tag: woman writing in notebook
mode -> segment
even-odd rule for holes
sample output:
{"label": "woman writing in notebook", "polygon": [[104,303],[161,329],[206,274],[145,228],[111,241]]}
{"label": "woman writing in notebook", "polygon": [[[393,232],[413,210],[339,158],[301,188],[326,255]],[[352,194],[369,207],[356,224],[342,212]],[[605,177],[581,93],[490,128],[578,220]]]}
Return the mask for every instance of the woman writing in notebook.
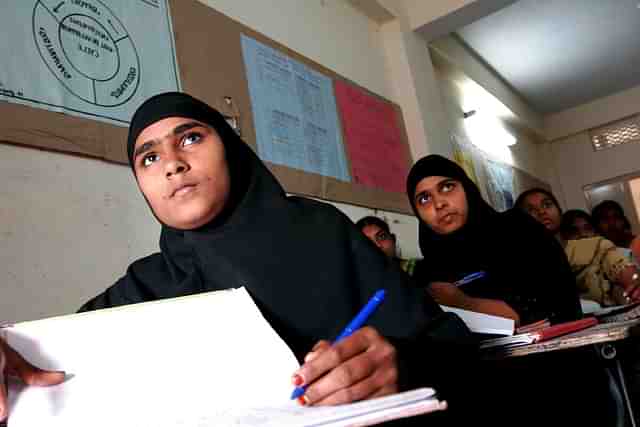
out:
{"label": "woman writing in notebook", "polygon": [[[204,103],[185,94],[167,93],[148,99],[134,114],[129,131],[127,153],[135,179],[153,214],[161,224],[160,252],[134,262],[117,283],[83,306],[83,311],[245,286],[267,320],[303,364],[292,376],[292,386],[308,385],[299,402],[304,405],[333,405],[385,395],[420,385],[433,386],[455,405],[447,390],[456,389],[457,361],[466,359],[465,344],[454,344],[469,337],[468,331],[457,318],[445,315],[433,301],[420,298],[420,292],[407,285],[405,276],[368,242],[351,221],[330,205],[298,197],[289,197],[266,167],[217,112]],[[374,293],[381,288],[387,289],[387,297],[365,327],[331,347],[324,339],[333,339]],[[22,362],[17,354],[3,344],[8,373],[17,374],[30,383],[55,383],[61,380],[61,373],[42,373]],[[5,395],[0,395],[0,407],[6,416]]]}
{"label": "woman writing in notebook", "polygon": [[[412,168],[407,181],[407,192],[414,211],[419,221],[419,244],[425,260],[416,268],[415,277],[417,282],[426,287],[435,300],[441,304],[511,318],[521,325],[544,319],[556,322],[578,319],[581,313],[572,275],[561,248],[556,241],[545,233],[541,226],[516,209],[500,214],[484,201],[477,187],[456,163],[437,155],[430,155],[418,161]],[[466,276],[480,272],[479,278],[460,284]]]}
{"label": "woman writing in notebook", "polygon": [[[500,214],[483,200],[477,187],[457,164],[441,156],[430,155],[418,161],[410,171],[407,181],[407,194],[419,222],[419,242],[424,258],[413,276],[439,303],[479,312],[512,318],[522,325],[548,318],[553,323],[578,319],[582,315],[570,268],[558,242],[544,231],[542,226],[516,208]],[[596,425],[603,420],[610,421],[606,406],[608,399],[607,379],[592,350],[583,348],[548,354],[488,362],[481,369],[487,407],[496,404],[511,414],[511,425],[546,425],[552,415],[553,425]],[[464,279],[480,271],[475,280]],[[494,425],[505,422],[496,418]]]}

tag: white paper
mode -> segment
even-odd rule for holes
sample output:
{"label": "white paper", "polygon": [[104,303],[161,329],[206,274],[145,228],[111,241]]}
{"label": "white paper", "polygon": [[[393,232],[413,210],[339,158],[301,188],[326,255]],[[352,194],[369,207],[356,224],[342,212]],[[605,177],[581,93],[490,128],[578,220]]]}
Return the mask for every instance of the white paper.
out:
{"label": "white paper", "polygon": [[38,366],[47,369],[64,370],[74,376],[62,385],[47,388],[11,386],[9,427],[135,426],[162,425],[161,420],[181,420],[185,426],[197,426],[200,419],[214,420],[219,416],[236,413],[244,408],[276,407],[294,405],[289,400],[292,389],[290,377],[298,365],[293,354],[265,320],[245,290],[241,289],[180,298],[18,324],[5,330],[9,344]]}
{"label": "white paper", "polygon": [[481,313],[471,311],[444,305],[440,305],[444,311],[453,313],[460,317],[470,330],[477,333],[501,335],[505,335],[509,336],[514,334],[515,323],[512,319]]}

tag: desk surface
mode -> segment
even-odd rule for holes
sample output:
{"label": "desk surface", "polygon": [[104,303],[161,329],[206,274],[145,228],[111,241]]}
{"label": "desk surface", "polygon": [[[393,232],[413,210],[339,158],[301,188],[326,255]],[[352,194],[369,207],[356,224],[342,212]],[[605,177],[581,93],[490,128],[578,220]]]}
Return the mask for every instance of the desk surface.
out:
{"label": "desk surface", "polygon": [[589,345],[617,341],[625,339],[634,334],[640,334],[640,318],[622,322],[608,323],[599,324],[583,330],[538,343],[516,346],[508,348],[492,348],[483,351],[483,357],[487,359],[499,359],[553,351],[574,348]]}

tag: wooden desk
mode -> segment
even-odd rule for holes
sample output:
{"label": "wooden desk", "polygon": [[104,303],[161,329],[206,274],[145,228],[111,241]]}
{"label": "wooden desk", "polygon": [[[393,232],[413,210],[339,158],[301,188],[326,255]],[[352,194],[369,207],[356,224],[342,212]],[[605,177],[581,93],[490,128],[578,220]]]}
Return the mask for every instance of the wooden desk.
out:
{"label": "wooden desk", "polygon": [[594,345],[603,359],[610,362],[612,366],[608,366],[609,371],[618,390],[612,390],[617,403],[624,406],[630,426],[636,427],[634,413],[624,377],[621,364],[617,354],[615,344],[635,336],[640,336],[640,318],[627,321],[611,323],[602,323],[583,330],[552,339],[547,341],[504,348],[489,348],[482,351],[483,359],[493,360],[530,355],[580,347]]}
{"label": "wooden desk", "polygon": [[483,357],[487,359],[500,359],[510,357],[515,357],[579,347],[594,344],[600,344],[609,343],[626,339],[634,335],[640,335],[640,319],[634,319],[625,322],[607,323],[599,324],[586,329],[559,337],[544,342],[523,345],[507,348],[490,348],[483,351]]}

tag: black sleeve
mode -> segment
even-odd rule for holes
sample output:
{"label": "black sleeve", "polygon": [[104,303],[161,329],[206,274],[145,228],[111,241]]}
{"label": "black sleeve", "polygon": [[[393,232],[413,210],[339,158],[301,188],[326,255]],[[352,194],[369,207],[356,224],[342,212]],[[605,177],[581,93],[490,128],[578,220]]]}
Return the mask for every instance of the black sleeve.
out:
{"label": "black sleeve", "polygon": [[523,287],[525,294],[530,300],[528,304],[530,315],[521,315],[523,324],[547,316],[552,323],[556,323],[574,320],[582,317],[582,313],[575,279],[562,246],[554,237],[549,234],[543,226],[527,215],[518,211],[513,213],[517,230],[514,234],[513,241],[510,245],[513,249],[507,261],[510,265],[507,269],[512,277],[514,287]]}

